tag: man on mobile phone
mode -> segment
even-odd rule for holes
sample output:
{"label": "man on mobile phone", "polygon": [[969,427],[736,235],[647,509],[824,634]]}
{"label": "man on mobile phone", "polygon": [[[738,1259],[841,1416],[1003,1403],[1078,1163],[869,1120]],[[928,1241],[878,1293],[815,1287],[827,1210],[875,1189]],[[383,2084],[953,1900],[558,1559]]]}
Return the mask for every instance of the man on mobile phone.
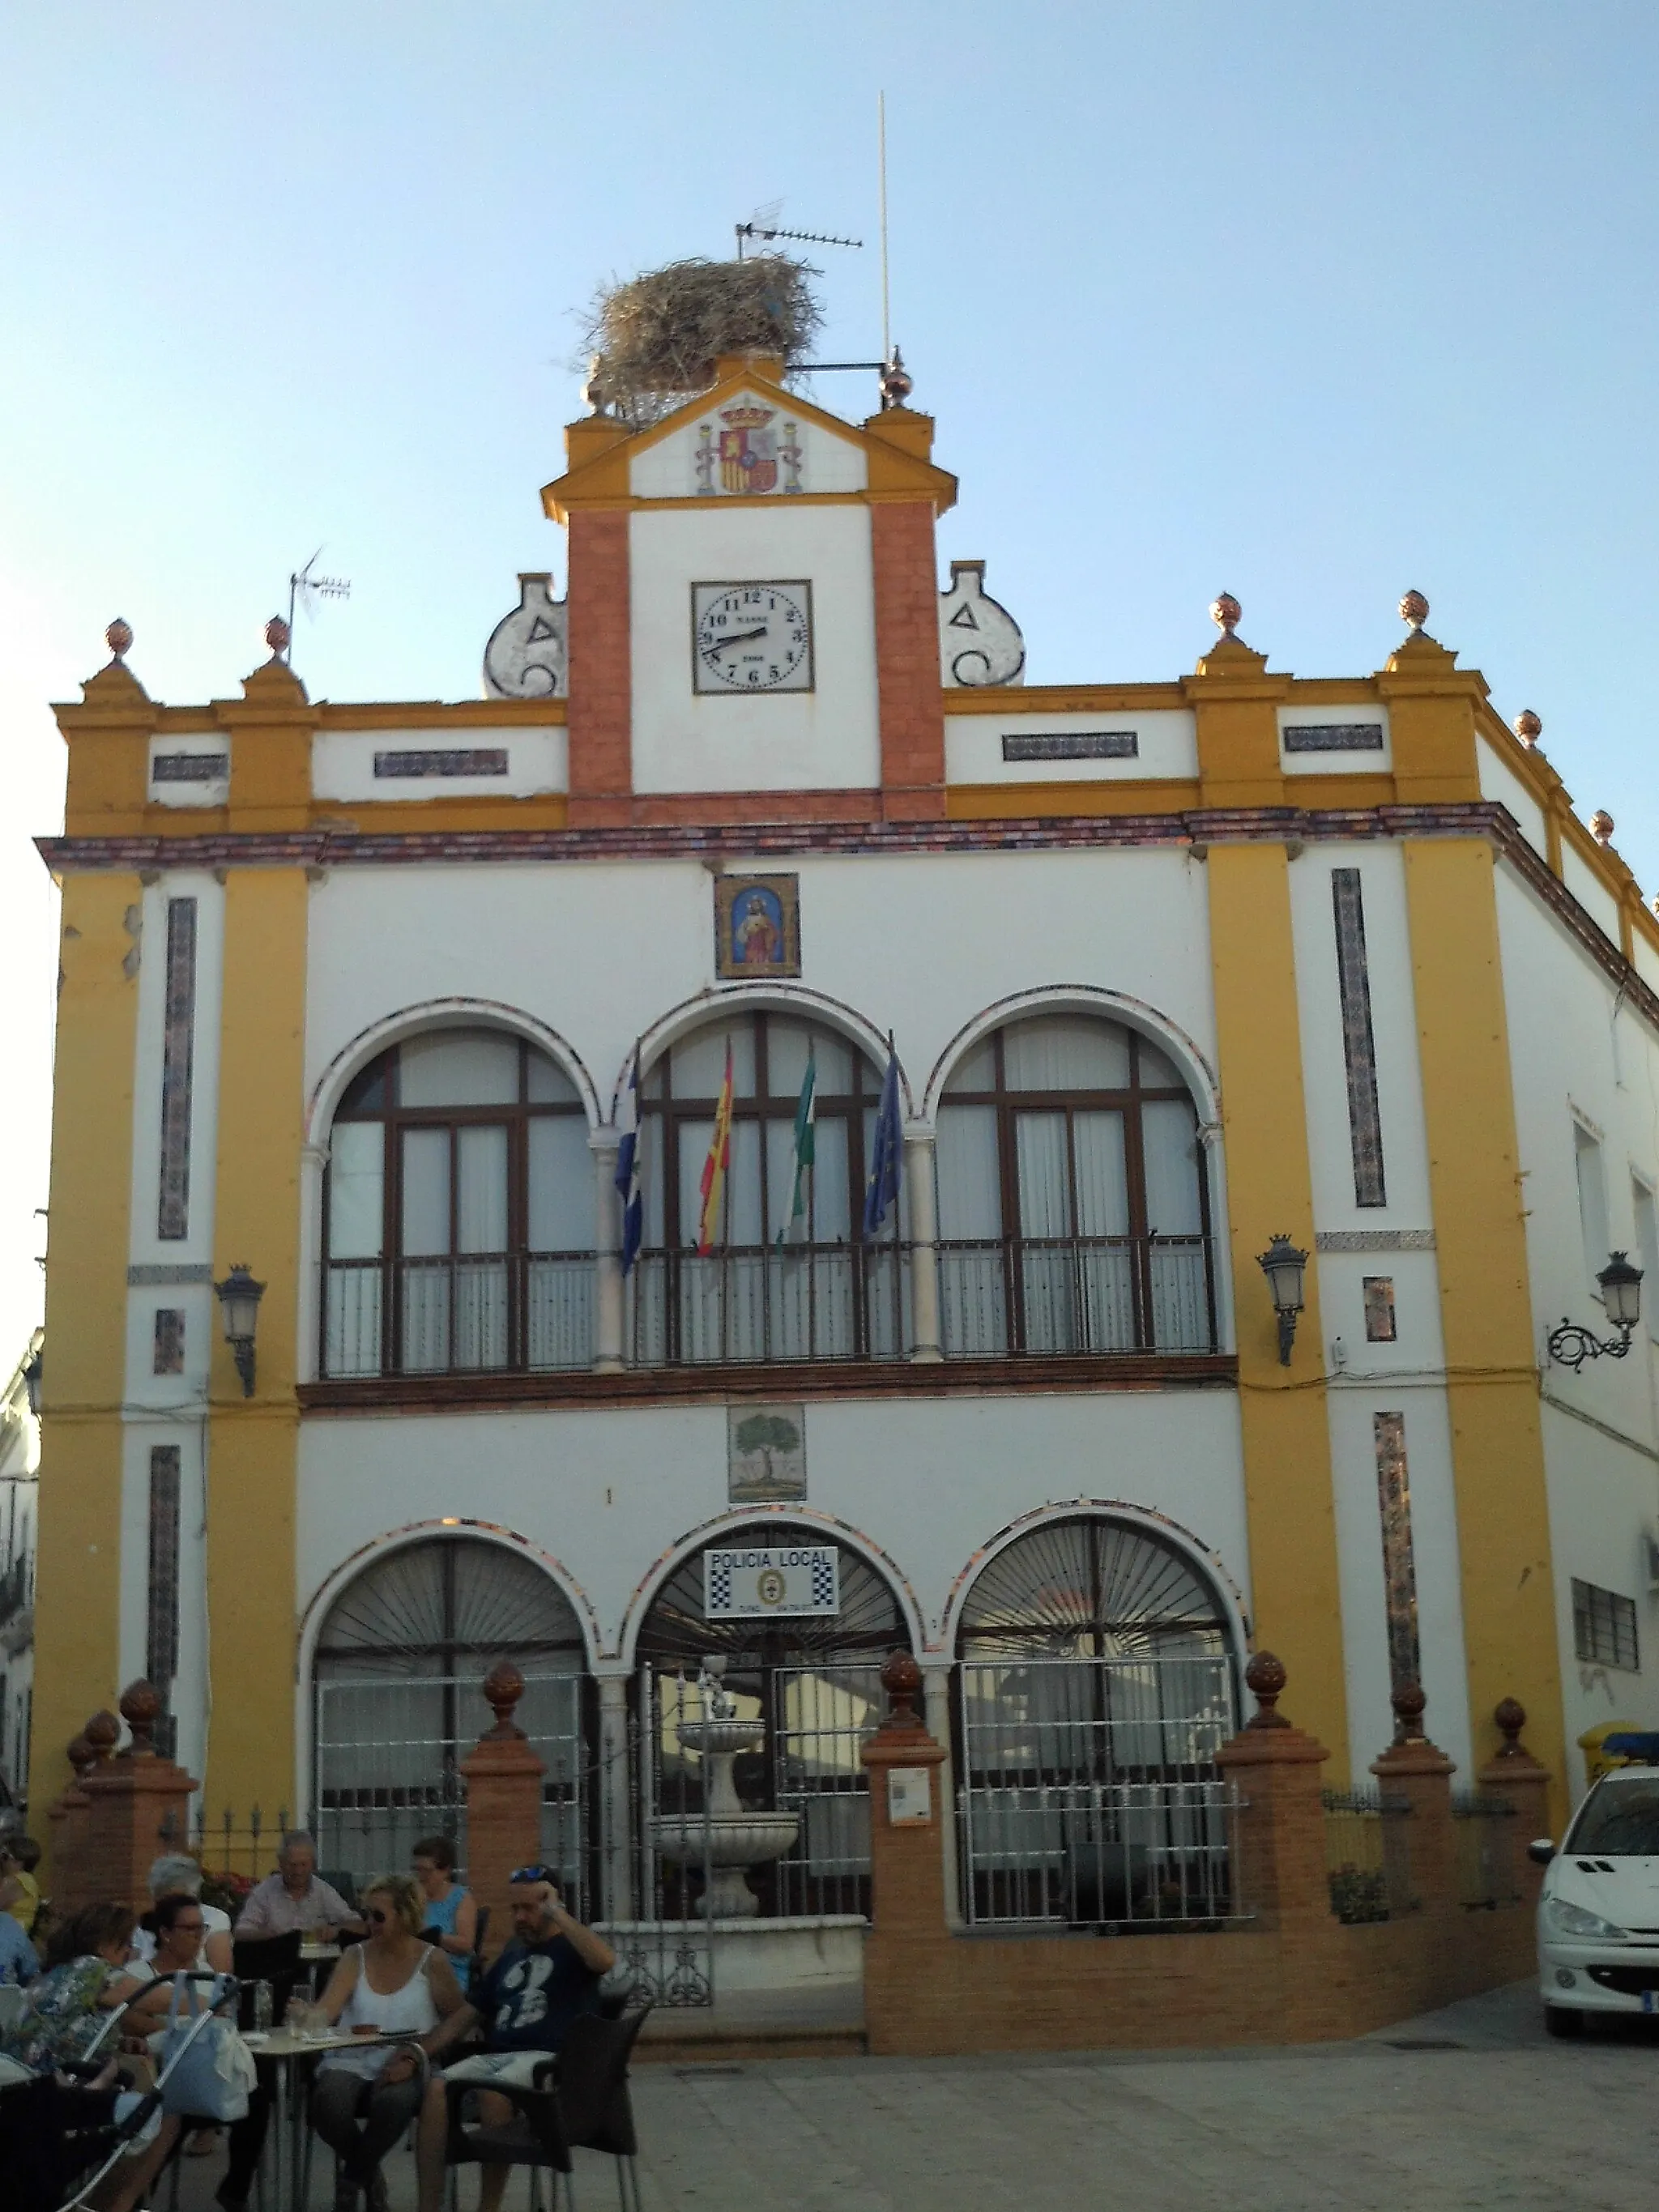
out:
{"label": "man on mobile phone", "polygon": [[[529,2087],[536,2063],[558,2051],[573,2021],[598,2009],[599,1981],[616,1962],[611,1946],[564,1909],[553,1869],[536,1863],[517,1869],[510,1877],[509,1899],[514,1934],[469,2002],[448,2017],[426,2045],[432,2059],[483,2024],[487,2051],[482,2057],[459,2062],[447,2077],[478,2086],[483,2124],[498,2127],[511,2119],[511,2105],[487,2088],[492,2079]],[[418,2142],[421,2212],[440,2212],[443,2191],[447,2110],[445,2077],[434,2071],[422,2112]],[[485,2165],[481,2174],[480,2212],[496,2212],[508,2173],[505,2166]]]}

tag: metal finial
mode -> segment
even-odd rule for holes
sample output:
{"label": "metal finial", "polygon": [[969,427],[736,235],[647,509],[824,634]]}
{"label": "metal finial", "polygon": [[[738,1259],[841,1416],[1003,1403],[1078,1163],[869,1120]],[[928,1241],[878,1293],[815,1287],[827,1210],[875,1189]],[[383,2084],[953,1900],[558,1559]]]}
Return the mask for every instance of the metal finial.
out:
{"label": "metal finial", "polygon": [[1523,710],[1516,716],[1513,726],[1516,735],[1522,744],[1530,749],[1535,746],[1543,727],[1541,720],[1535,712],[1529,708]]}
{"label": "metal finial", "polygon": [[1593,836],[1601,846],[1607,846],[1615,829],[1614,818],[1604,810],[1597,810],[1591,817],[1589,826]]}
{"label": "metal finial", "polygon": [[264,637],[274,658],[278,658],[287,650],[290,642],[291,634],[289,623],[282,616],[274,616],[264,624]]}
{"label": "metal finial", "polygon": [[118,617],[108,625],[105,632],[105,639],[115,661],[121,661],[131,648],[134,640],[134,633],[125,619]]}
{"label": "metal finial", "polygon": [[1399,601],[1399,612],[1413,633],[1421,633],[1430,613],[1430,605],[1425,596],[1418,590],[1407,590]]}
{"label": "metal finial", "polygon": [[1222,592],[1212,604],[1209,610],[1211,619],[1227,637],[1232,637],[1242,617],[1242,606],[1236,598],[1229,592]]}
{"label": "metal finial", "polygon": [[914,390],[914,380],[903,366],[901,349],[895,345],[890,358],[884,366],[879,380],[884,408],[902,407]]}

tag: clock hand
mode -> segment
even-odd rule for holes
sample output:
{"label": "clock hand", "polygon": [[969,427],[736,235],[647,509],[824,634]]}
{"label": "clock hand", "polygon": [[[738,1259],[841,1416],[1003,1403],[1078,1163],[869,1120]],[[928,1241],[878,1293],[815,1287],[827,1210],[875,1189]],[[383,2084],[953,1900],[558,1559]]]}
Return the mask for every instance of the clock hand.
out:
{"label": "clock hand", "polygon": [[708,649],[717,651],[733,645],[750,642],[764,637],[769,634],[767,626],[763,625],[758,629],[714,641]]}

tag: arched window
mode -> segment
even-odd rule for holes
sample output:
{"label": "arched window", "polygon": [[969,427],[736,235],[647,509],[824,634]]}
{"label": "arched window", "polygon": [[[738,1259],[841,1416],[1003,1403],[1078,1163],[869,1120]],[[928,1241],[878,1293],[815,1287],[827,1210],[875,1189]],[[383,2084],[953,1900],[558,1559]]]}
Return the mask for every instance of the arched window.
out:
{"label": "arched window", "polygon": [[578,1619],[562,1589],[535,1562],[496,1543],[459,1535],[428,1538],[392,1552],[356,1576],[327,1612],[313,1655],[314,1794],[312,1820],[324,1865],[362,1873],[407,1864],[412,1844],[426,1832],[448,1832],[464,1851],[465,1792],[458,1768],[490,1721],[481,1683],[498,1660],[512,1660],[526,1682],[515,1717],[545,1765],[543,1830],[544,1856],[565,1869],[574,1895],[586,1893],[587,1869],[583,1813],[585,1646]]}
{"label": "arched window", "polygon": [[[866,1242],[860,1223],[883,1073],[837,1031],[778,1013],[734,1012],[676,1042],[647,1073],[641,1112],[645,1206],[644,1246],[635,1275],[635,1356],[640,1364],[901,1357],[902,1350],[897,1209],[890,1209],[879,1237]],[[729,1166],[705,1252],[698,1252],[703,1187],[729,1049],[733,1092]],[[801,1173],[796,1124],[805,1122],[810,1073],[810,1163]]]}
{"label": "arched window", "polygon": [[586,1115],[574,1085],[550,1058],[517,1036],[483,1029],[441,1029],[408,1038],[377,1057],[350,1085],[334,1118],[325,1190],[323,1372],[331,1377],[471,1370],[586,1368],[592,1362],[594,1192]]}
{"label": "arched window", "polygon": [[961,1060],[945,1084],[936,1121],[941,1322],[946,1354],[1211,1352],[1217,1345],[1208,1194],[1194,1103],[1176,1066],[1136,1030],[1103,1020],[1067,1014],[1026,1019],[993,1031]]}
{"label": "arched window", "polygon": [[[793,1837],[773,1856],[760,1856],[744,1879],[762,1912],[771,1917],[869,1912],[869,1788],[859,1751],[884,1709],[879,1673],[886,1655],[910,1640],[896,1595],[886,1578],[860,1553],[817,1527],[779,1517],[720,1531],[677,1568],[658,1592],[641,1626],[637,1644],[644,1741],[656,1747],[655,1771],[642,1784],[657,1814],[683,1819],[702,1808],[704,1767],[701,1754],[679,1744],[678,1722],[702,1716],[698,1672],[711,1662],[742,1719],[756,1722],[753,1746],[733,1761],[736,1790],[745,1808],[795,1819]],[[828,1554],[835,1562],[833,1610],[770,1615],[708,1610],[708,1553]],[[726,1603],[736,1608],[764,1572],[749,1565],[729,1576]]]}
{"label": "arched window", "polygon": [[1038,1526],[993,1556],[968,1593],[958,1630],[960,1701],[957,1720],[968,1912],[974,1920],[1058,1920],[1099,1925],[1155,1915],[1208,1918],[1230,1911],[1224,1807],[1214,1757],[1236,1725],[1235,1656],[1226,1611],[1213,1584],[1185,1553],[1141,1526],[1101,1514],[1080,1514]]}

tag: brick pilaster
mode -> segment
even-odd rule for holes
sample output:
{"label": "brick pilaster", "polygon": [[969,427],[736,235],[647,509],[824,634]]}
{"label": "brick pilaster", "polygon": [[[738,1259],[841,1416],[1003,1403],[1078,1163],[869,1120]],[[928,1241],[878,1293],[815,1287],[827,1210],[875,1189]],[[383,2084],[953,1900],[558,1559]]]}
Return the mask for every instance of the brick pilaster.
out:
{"label": "brick pilaster", "polygon": [[1528,1844],[1553,1833],[1549,1816],[1550,1771],[1527,1750],[1519,1739],[1528,1717],[1518,1701],[1505,1698],[1497,1707],[1492,1718],[1504,1739],[1501,1750],[1475,1776],[1481,1795],[1502,1799],[1512,1808],[1513,1817],[1502,1823],[1501,1837],[1506,1861],[1493,1871],[1500,1875],[1499,1894],[1511,1896],[1530,1911],[1536,1904],[1545,1871],[1528,1859]]}
{"label": "brick pilaster", "polygon": [[162,1702],[149,1682],[131,1684],[120,1700],[120,1711],[133,1732],[128,1748],[82,1776],[79,1789],[86,1802],[74,1841],[75,1864],[54,1868],[54,1903],[61,1911],[74,1895],[75,1905],[104,1899],[125,1901],[138,1911],[148,1908],[149,1867],[165,1850],[183,1850],[189,1834],[189,1802],[198,1781],[172,1760],[155,1755],[150,1739]]}
{"label": "brick pilaster", "polygon": [[496,1722],[459,1766],[466,1786],[468,1847],[467,1884],[479,1906],[489,1908],[490,1917],[485,1948],[489,1955],[498,1953],[511,1934],[508,1875],[515,1868],[541,1859],[542,1785],[547,1770],[511,1717],[524,1686],[519,1669],[504,1662],[487,1677],[483,1691],[496,1713]]}
{"label": "brick pilaster", "polygon": [[629,514],[622,509],[579,509],[570,514],[568,624],[568,823],[572,828],[627,823],[631,790],[631,671]]}
{"label": "brick pilaster", "polygon": [[871,511],[884,819],[892,820],[944,817],[945,759],[933,509],[927,501],[906,501],[876,502]]}

